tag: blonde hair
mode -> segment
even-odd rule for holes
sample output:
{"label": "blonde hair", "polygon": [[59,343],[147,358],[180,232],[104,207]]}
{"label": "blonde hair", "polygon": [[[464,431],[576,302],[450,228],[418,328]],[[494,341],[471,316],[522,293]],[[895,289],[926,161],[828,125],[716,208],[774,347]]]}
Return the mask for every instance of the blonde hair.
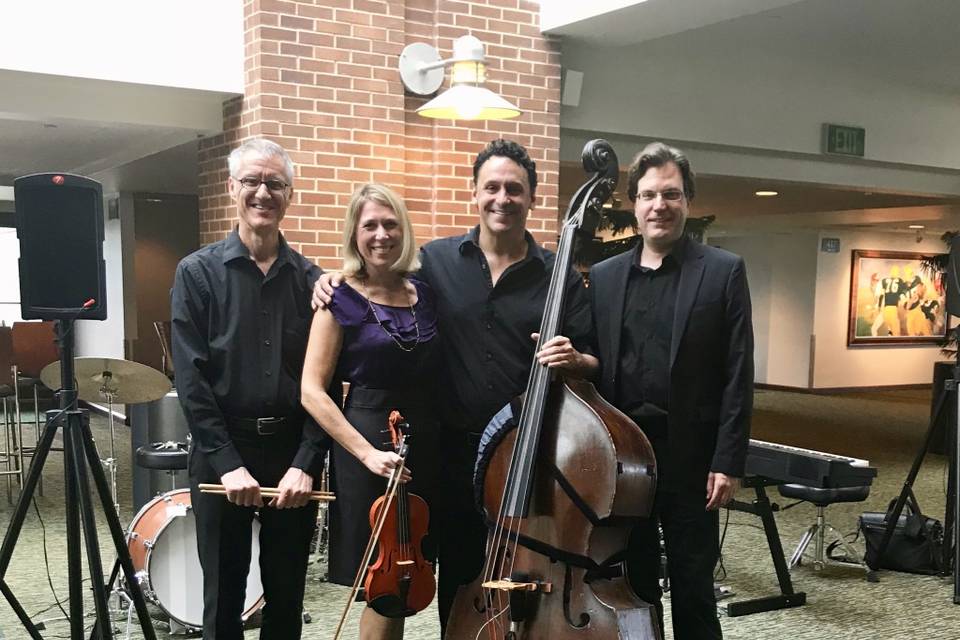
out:
{"label": "blonde hair", "polygon": [[389,270],[406,275],[420,268],[417,248],[412,227],[405,204],[397,194],[386,186],[375,183],[368,183],[360,187],[353,193],[346,213],[343,236],[343,271],[346,276],[364,278],[366,274],[364,261],[358,250],[356,242],[357,228],[364,203],[373,202],[391,209],[397,216],[403,236],[401,254]]}

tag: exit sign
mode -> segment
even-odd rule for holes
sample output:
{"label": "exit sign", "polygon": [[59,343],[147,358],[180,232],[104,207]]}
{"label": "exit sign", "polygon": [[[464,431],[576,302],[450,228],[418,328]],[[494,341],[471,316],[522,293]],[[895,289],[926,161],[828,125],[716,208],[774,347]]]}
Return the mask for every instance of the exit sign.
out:
{"label": "exit sign", "polygon": [[865,143],[865,129],[856,127],[830,124],[823,124],[824,136],[824,149],[825,153],[860,157],[864,157]]}

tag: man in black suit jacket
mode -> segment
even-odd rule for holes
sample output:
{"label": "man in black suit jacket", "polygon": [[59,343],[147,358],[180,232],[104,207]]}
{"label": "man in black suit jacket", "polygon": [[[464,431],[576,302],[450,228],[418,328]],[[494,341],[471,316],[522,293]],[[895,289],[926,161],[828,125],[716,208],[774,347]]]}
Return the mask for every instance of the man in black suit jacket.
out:
{"label": "man in black suit jacket", "polygon": [[637,526],[631,537],[627,562],[628,577],[637,594],[656,605],[663,625],[661,591],[658,581],[660,558],[658,523],[662,526],[669,568],[674,636],[678,640],[721,637],[712,577],[719,554],[719,509],[731,499],[743,475],[752,407],[753,343],[750,302],[743,260],[727,251],[699,244],[682,233],[694,191],[694,177],[687,159],[679,150],[654,142],[638,154],[630,168],[628,194],[633,201],[642,242],[635,249],[595,265],[590,274],[590,290],[601,364],[601,394],[641,425],[654,446],[658,464],[658,489],[652,517]]}

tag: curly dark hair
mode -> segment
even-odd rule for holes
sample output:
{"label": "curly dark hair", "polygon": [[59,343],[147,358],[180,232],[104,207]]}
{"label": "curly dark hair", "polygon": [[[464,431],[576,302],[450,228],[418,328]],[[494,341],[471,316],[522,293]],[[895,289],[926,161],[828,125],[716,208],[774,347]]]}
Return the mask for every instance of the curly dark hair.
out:
{"label": "curly dark hair", "polygon": [[628,170],[628,196],[631,201],[635,201],[637,196],[637,187],[639,179],[652,167],[661,167],[669,163],[675,163],[680,170],[682,177],[684,194],[688,201],[692,201],[695,194],[695,175],[685,154],[678,149],[669,146],[661,142],[654,142],[649,144],[635,156]]}
{"label": "curly dark hair", "polygon": [[509,158],[525,169],[527,173],[531,194],[535,194],[537,185],[536,163],[530,157],[526,149],[521,145],[513,141],[500,138],[490,141],[478,155],[473,165],[473,177],[476,184],[480,169],[485,162],[494,156],[501,156]]}

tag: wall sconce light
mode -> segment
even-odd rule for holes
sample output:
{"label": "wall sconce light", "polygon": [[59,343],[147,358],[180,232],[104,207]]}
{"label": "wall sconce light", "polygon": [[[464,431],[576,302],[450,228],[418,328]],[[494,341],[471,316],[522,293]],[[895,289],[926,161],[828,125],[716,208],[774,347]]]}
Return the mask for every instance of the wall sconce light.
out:
{"label": "wall sconce light", "polygon": [[436,48],[424,43],[416,43],[406,46],[400,56],[399,68],[403,84],[409,91],[421,95],[428,95],[437,91],[443,83],[445,67],[451,66],[451,87],[416,110],[419,115],[430,118],[477,120],[499,120],[513,118],[522,114],[521,110],[500,96],[483,87],[486,69],[483,44],[474,36],[466,35],[454,41],[452,59],[442,60]]}

